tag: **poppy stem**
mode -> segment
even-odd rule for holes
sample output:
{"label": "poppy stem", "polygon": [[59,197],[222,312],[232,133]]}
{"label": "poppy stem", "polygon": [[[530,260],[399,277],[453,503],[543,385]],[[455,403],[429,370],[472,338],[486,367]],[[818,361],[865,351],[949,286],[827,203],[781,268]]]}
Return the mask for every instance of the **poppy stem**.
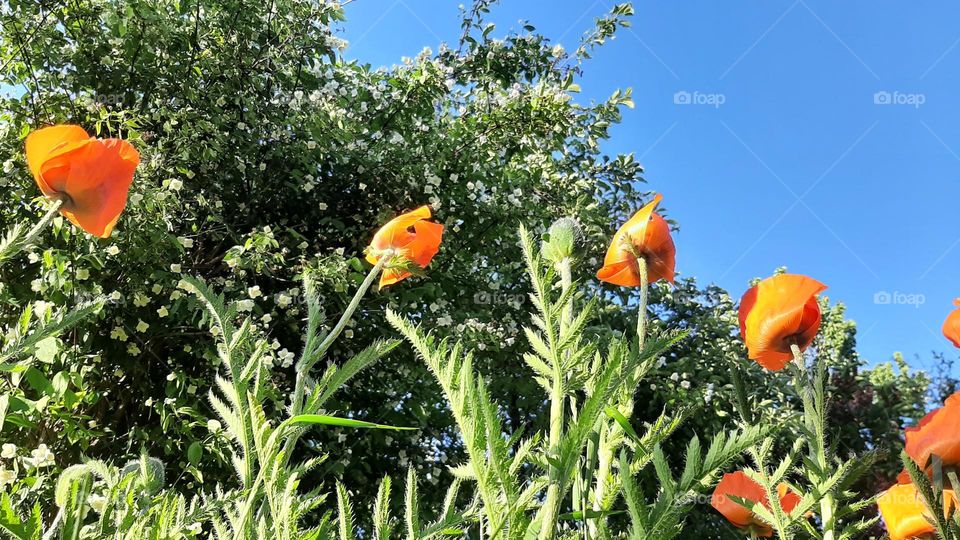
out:
{"label": "poppy stem", "polygon": [[15,231],[13,240],[0,246],[0,263],[13,256],[17,253],[31,246],[36,238],[49,224],[58,213],[63,203],[63,199],[52,199],[52,203],[49,207],[45,215],[25,234],[21,236],[17,233],[22,230],[19,226],[15,226],[11,232]]}
{"label": "poppy stem", "polygon": [[[388,260],[393,257],[391,253],[380,258],[367,275],[336,324],[314,351],[306,351],[297,370],[294,395],[291,402],[290,415],[295,416],[303,412],[306,380],[312,367],[322,358],[327,350],[333,343],[349,322],[358,307],[360,302]],[[298,437],[295,430],[288,439],[287,446],[287,456],[289,456]]]}
{"label": "poppy stem", "polygon": [[[597,446],[596,457],[596,484],[593,491],[593,509],[599,512],[603,510],[602,503],[608,496],[609,487],[607,480],[610,476],[614,457],[615,448],[610,441],[616,438],[622,433],[622,429],[618,423],[610,421],[601,425]],[[649,281],[647,262],[644,257],[640,256],[636,258],[640,285],[637,320],[637,355],[642,356],[646,339],[647,313]],[[634,393],[643,371],[642,366],[638,366],[633,373],[628,374],[629,379],[626,389],[628,393],[625,402],[621,402],[620,411],[627,419],[631,418],[635,406],[634,399]],[[589,521],[588,525],[594,537],[602,537],[600,526],[596,525],[597,521]],[[605,522],[598,520],[601,526]]]}
{"label": "poppy stem", "polygon": [[637,260],[640,283],[640,295],[638,309],[637,336],[638,344],[638,354],[642,354],[645,344],[648,295],[648,291],[649,279],[646,259],[638,256]]}
{"label": "poppy stem", "polygon": [[[563,438],[564,414],[566,399],[564,384],[565,373],[562,367],[561,362],[558,358],[553,367],[554,372],[551,393],[549,440],[550,451],[555,457],[559,456],[561,442]],[[544,511],[539,538],[543,540],[554,539],[557,520],[561,503],[560,496],[560,472],[556,466],[550,465],[549,483],[544,504]],[[560,324],[560,332],[563,336],[572,324],[573,320],[573,300],[567,293],[572,287],[571,259],[565,256],[556,265],[560,275],[561,293],[568,300],[561,313]]]}
{"label": "poppy stem", "polygon": [[[798,344],[794,341],[791,345],[791,351],[798,369],[795,379],[795,384],[803,402],[805,422],[809,431],[813,434],[813,439],[808,441],[811,460],[816,462],[820,470],[825,476],[829,465],[827,457],[826,440],[825,411],[823,411],[823,378],[815,375],[812,389],[810,378],[807,373],[806,364],[803,354]],[[824,494],[820,501],[820,515],[823,531],[823,540],[835,540],[835,524],[834,520],[836,501],[833,493],[828,492]],[[826,478],[817,478],[818,483]]]}

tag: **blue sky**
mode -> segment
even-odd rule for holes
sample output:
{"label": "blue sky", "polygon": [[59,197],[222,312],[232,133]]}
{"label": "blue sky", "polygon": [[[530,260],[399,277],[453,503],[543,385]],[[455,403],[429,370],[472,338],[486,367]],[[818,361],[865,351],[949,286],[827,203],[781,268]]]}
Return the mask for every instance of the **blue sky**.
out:
{"label": "blue sky", "polygon": [[[939,0],[909,3],[879,0],[657,1],[636,2],[632,29],[623,30],[587,64],[579,100],[603,99],[620,87],[633,87],[636,109],[627,111],[606,151],[635,153],[645,167],[650,188],[664,193],[667,213],[679,222],[678,267],[682,274],[721,285],[739,297],[752,277],[769,275],[778,265],[815,277],[829,285],[828,296],[844,302],[859,327],[859,351],[873,364],[901,350],[918,367],[928,366],[932,349],[954,353],[939,331],[953,298],[960,296],[960,112],[957,107],[960,87],[960,4]],[[459,31],[457,2],[434,0],[357,0],[348,5],[342,36],[351,42],[345,56],[378,65],[392,65],[442,41],[455,42]],[[489,17],[501,33],[525,20],[568,50],[574,49],[581,34],[613,4],[607,0],[505,0]]]}

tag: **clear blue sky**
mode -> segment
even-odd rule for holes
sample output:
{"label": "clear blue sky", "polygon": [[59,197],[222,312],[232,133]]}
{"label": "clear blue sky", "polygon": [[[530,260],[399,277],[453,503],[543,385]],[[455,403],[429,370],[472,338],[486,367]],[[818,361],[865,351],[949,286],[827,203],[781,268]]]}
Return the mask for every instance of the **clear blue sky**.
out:
{"label": "clear blue sky", "polygon": [[[768,275],[779,265],[817,278],[829,285],[828,296],[843,301],[859,327],[859,350],[871,363],[886,360],[896,351],[922,357],[914,365],[925,368],[932,350],[954,352],[939,330],[960,291],[960,118],[960,26],[960,4],[943,0],[907,3],[888,0],[822,0],[636,1],[632,29],[624,30],[587,65],[579,100],[603,99],[619,87],[633,87],[636,104],[605,149],[610,152],[634,152],[645,167],[650,188],[664,193],[667,212],[678,221],[678,268],[684,275],[719,284],[739,297],[751,277]],[[351,42],[345,56],[378,65],[392,65],[442,41],[455,42],[459,31],[457,1],[430,0],[356,0],[348,6],[342,36]],[[500,34],[524,19],[570,51],[596,18],[613,6],[609,0],[506,0],[491,14]],[[699,104],[676,104],[678,92]],[[874,298],[885,291],[893,297],[888,304]]]}

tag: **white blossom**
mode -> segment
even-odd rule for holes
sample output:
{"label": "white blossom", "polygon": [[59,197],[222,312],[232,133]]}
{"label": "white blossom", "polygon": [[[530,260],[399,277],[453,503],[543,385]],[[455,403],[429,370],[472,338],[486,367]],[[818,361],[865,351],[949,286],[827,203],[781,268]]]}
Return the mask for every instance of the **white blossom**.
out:
{"label": "white blossom", "polygon": [[46,444],[41,443],[37,448],[31,451],[31,456],[25,459],[31,466],[36,468],[53,465],[54,463],[54,456]]}
{"label": "white blossom", "polygon": [[87,501],[91,508],[98,513],[102,513],[105,507],[107,502],[107,498],[100,494],[93,494],[88,497]]}

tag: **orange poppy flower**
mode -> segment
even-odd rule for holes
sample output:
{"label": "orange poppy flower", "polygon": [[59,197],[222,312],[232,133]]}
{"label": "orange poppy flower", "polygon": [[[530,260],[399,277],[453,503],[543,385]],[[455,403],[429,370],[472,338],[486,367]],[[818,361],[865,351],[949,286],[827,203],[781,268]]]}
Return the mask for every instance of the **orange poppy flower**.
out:
{"label": "orange poppy flower", "polygon": [[662,199],[661,195],[657,194],[652,201],[635,213],[633,217],[621,226],[615,234],[605,256],[604,265],[597,273],[597,279],[616,285],[634,287],[641,285],[637,259],[643,257],[646,261],[649,284],[664,279],[672,283],[675,275],[675,259],[676,251],[667,222],[653,211]]}
{"label": "orange poppy flower", "polygon": [[122,139],[100,139],[91,137],[81,127],[73,125],[59,125],[36,130],[28,135],[25,146],[28,165],[40,189],[47,198],[63,200],[60,211],[66,218],[89,233],[102,238],[109,237],[126,204],[128,191],[132,182],[134,172],[139,163],[139,153],[132,145]]}
{"label": "orange poppy flower", "polygon": [[[772,536],[772,527],[756,516],[752,511],[733,500],[730,496],[734,496],[770,508],[768,497],[763,487],[743,472],[737,471],[725,474],[715,489],[711,499],[711,505],[718,511],[732,524],[738,528],[752,530],[757,536],[766,537]],[[800,496],[790,490],[786,484],[782,483],[778,487],[778,496],[781,507],[785,513],[790,513],[801,500]]]}
{"label": "orange poppy flower", "polygon": [[914,427],[906,428],[905,432],[906,442],[905,448],[908,455],[921,467],[927,467],[931,456],[936,455],[941,459],[944,466],[951,466],[960,464],[960,413],[960,392],[956,392],[946,399],[944,406],[929,413]]}
{"label": "orange poppy flower", "polygon": [[423,206],[396,217],[381,227],[374,236],[367,250],[366,260],[372,264],[377,264],[383,256],[398,257],[399,261],[394,258],[385,265],[380,281],[380,288],[395,283],[413,275],[409,265],[412,264],[421,269],[426,267],[439,250],[444,226],[427,220],[432,216],[430,206]]}
{"label": "orange poppy flower", "polygon": [[[894,485],[878,497],[877,504],[891,540],[904,540],[920,538],[935,538],[936,529],[928,520],[929,512],[915,486],[909,483]],[[945,516],[950,506],[957,506],[957,498],[952,490],[944,490],[944,510]]]}
{"label": "orange poppy flower", "polygon": [[[955,347],[960,347],[960,309],[956,309],[949,314],[944,323],[942,329],[944,336],[953,343]],[[954,300],[954,305],[960,308],[960,298]]]}
{"label": "orange poppy flower", "polygon": [[791,274],[782,274],[765,279],[745,293],[741,300],[739,311],[739,320],[741,335],[746,344],[749,357],[768,370],[775,371],[783,369],[793,358],[790,344],[795,343],[803,350],[811,344],[820,326],[821,314],[816,295],[826,289],[825,285],[809,277]]}

